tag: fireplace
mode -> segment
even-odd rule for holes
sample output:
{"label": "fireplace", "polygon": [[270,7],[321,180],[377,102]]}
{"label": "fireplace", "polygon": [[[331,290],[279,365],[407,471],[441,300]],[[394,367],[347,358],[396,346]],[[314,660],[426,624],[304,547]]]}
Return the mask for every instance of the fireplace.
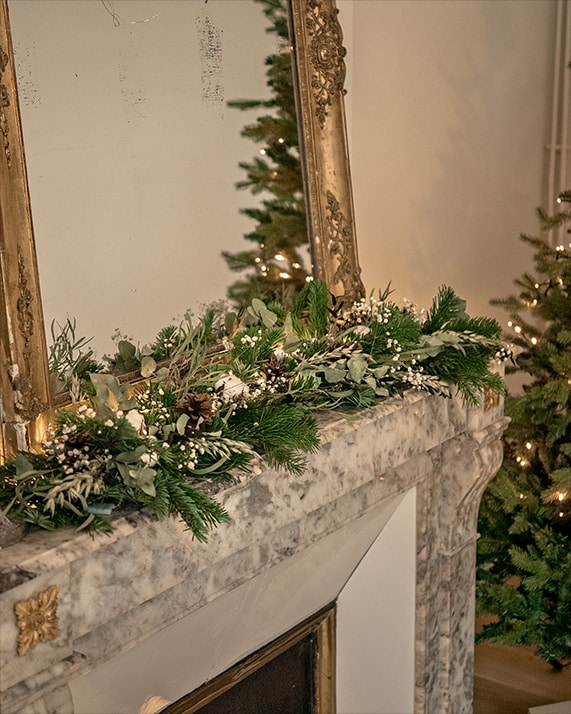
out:
{"label": "fireplace", "polygon": [[[322,448],[310,458],[305,473],[296,477],[264,468],[218,495],[233,519],[213,532],[207,545],[199,543],[173,518],[159,524],[142,512],[117,521],[111,536],[71,532],[37,533],[2,551],[2,573],[8,588],[0,596],[0,705],[5,714],[56,711],[61,714],[133,714],[153,694],[175,703],[307,620],[329,603],[337,600],[337,709],[339,714],[395,712],[466,714],[471,711],[474,614],[473,610],[476,521],[481,493],[501,463],[501,434],[506,424],[500,403],[474,410],[459,400],[411,393],[400,399],[389,400],[348,420],[332,415],[320,420]],[[17,655],[18,628],[13,611],[16,605],[47,592],[57,594],[58,635],[22,656]]]}
{"label": "fireplace", "polygon": [[162,714],[257,714],[261,712],[278,712],[282,714],[326,714],[336,710],[335,701],[335,605],[332,604],[252,655],[248,657],[197,690],[161,710]]}

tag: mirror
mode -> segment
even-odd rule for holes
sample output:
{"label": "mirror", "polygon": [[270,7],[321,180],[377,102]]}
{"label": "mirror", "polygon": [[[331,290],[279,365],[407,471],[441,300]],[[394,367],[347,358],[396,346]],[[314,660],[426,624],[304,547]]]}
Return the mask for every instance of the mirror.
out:
{"label": "mirror", "polygon": [[[316,277],[324,279],[333,295],[350,301],[362,295],[355,238],[343,100],[344,66],[342,36],[334,0],[282,0],[288,4],[293,52],[310,240]],[[24,447],[36,438],[33,427],[37,416],[50,405],[42,303],[31,217],[35,208],[33,191],[30,205],[17,91],[16,73],[7,0],[0,0],[0,137],[0,191],[1,285],[0,346],[3,364],[0,378],[3,451]],[[148,96],[146,87],[170,87],[171,97],[160,100],[176,113],[182,87],[190,83],[188,66],[172,66],[177,58],[149,51],[147,42],[125,50],[125,45],[117,44],[112,79],[119,88],[119,103],[130,122],[131,130],[103,117],[113,144],[136,145],[132,137],[147,107],[136,98]],[[124,282],[130,274],[137,277],[141,251],[153,254],[156,277],[174,267],[181,244],[196,240],[188,213],[178,239],[165,230],[172,192],[186,198],[189,188],[169,180],[167,190],[157,185],[149,194],[158,193],[160,201],[147,217],[152,225],[152,244],[143,251],[121,249],[121,259],[114,244],[107,245],[113,259],[92,250],[89,257],[79,253],[80,263],[96,262],[99,282],[90,293],[99,297],[111,273]],[[125,235],[135,247],[140,236],[129,223],[117,230],[117,221],[107,216],[107,207],[116,202],[126,210],[131,210],[147,189],[146,179],[116,173],[112,152],[96,163],[103,164],[95,202],[97,225],[91,243]],[[139,0],[133,1],[60,2],[66,25],[86,4],[101,13],[97,20],[106,36],[116,30],[113,13],[135,23],[131,29],[132,35],[143,36],[162,15],[156,15],[160,9],[189,3],[195,15],[203,0]],[[69,286],[73,277],[79,290],[84,288],[83,270],[72,276],[64,254],[72,249],[69,232],[63,232],[68,213],[79,213],[75,193],[70,207],[65,195],[55,194],[39,209],[54,219],[56,241],[66,236],[63,255],[57,255],[56,283]],[[108,71],[97,62],[86,83],[93,92],[93,111],[84,113],[84,123],[97,126],[99,112],[106,113],[104,76]],[[21,77],[29,77],[27,101],[34,102],[34,71],[53,73],[60,87],[59,73],[50,66],[35,67],[31,53]],[[153,124],[156,145],[167,141],[169,113],[155,113]],[[120,78],[130,71],[135,54],[142,55],[148,74],[129,84]],[[80,55],[108,53],[100,38],[86,53],[84,44],[90,40],[83,33],[65,39],[79,44]],[[108,135],[82,147],[80,157],[108,151]],[[160,289],[153,278],[129,284],[151,295]],[[154,300],[167,307],[167,322],[189,303],[170,305],[162,295]],[[174,151],[166,148],[153,153],[154,164],[167,165]],[[79,80],[74,70],[61,78],[62,90],[70,92]],[[37,145],[31,151],[44,166],[54,154]],[[236,0],[210,0],[208,13],[235,4]],[[128,201],[117,198],[118,185],[133,180]],[[78,134],[63,137],[71,150],[85,140],[82,129]],[[221,190],[219,181],[204,187],[205,193],[216,198]],[[245,124],[243,113],[224,108],[225,117],[234,112],[239,129]],[[119,310],[112,301],[102,312],[112,312],[115,325]],[[200,187],[202,176],[191,170],[188,181]],[[242,231],[232,224],[228,230],[239,242]],[[199,254],[209,240],[198,235]],[[57,126],[60,110],[56,105],[51,122]],[[189,42],[196,30],[196,24],[187,28]],[[66,178],[70,192],[79,180]],[[37,225],[38,253],[50,251],[39,247],[41,238]],[[181,281],[193,266],[183,265]],[[52,55],[59,43],[50,41]],[[53,18],[45,25],[52,33]],[[201,139],[190,132],[194,144]],[[181,139],[174,143],[182,153]],[[232,178],[226,184],[234,192]],[[217,200],[210,216],[219,209]],[[78,313],[72,305],[69,314]],[[252,150],[246,147],[246,159]]]}
{"label": "mirror", "polygon": [[187,308],[197,312],[202,304],[225,298],[227,286],[236,279],[221,256],[222,250],[245,250],[243,235],[253,229],[252,221],[240,213],[240,208],[258,205],[258,198],[234,188],[245,176],[238,163],[249,159],[260,147],[239,135],[245,124],[254,122],[263,109],[244,111],[227,107],[227,100],[251,98],[271,99],[264,61],[267,55],[291,50],[266,31],[268,23],[259,4],[251,0],[130,0],[8,0],[44,316],[48,335],[52,321],[63,323],[68,315],[77,319],[79,333],[95,337],[91,345],[99,355],[116,351],[110,336],[116,330],[143,344],[150,342],[161,327],[182,318]]}

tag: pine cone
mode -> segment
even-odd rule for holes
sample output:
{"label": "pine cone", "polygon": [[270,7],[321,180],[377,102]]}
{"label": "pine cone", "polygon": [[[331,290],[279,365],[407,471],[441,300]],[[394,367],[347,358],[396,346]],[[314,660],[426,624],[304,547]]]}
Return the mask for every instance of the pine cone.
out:
{"label": "pine cone", "polygon": [[205,393],[188,393],[181,399],[176,404],[177,413],[180,415],[185,414],[189,416],[189,420],[187,424],[187,429],[196,429],[199,424],[207,426],[212,423],[212,403],[209,395]]}

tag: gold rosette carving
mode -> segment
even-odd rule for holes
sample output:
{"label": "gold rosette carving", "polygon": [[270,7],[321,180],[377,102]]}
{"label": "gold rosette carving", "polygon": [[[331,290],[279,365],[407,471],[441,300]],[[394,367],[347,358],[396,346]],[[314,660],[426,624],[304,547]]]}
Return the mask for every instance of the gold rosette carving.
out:
{"label": "gold rosette carving", "polygon": [[57,602],[58,592],[55,585],[51,585],[45,590],[39,593],[37,597],[33,597],[15,604],[14,608],[17,624],[20,631],[17,642],[18,646],[17,653],[21,656],[25,655],[39,643],[46,643],[56,638],[59,633],[59,619],[57,615]]}

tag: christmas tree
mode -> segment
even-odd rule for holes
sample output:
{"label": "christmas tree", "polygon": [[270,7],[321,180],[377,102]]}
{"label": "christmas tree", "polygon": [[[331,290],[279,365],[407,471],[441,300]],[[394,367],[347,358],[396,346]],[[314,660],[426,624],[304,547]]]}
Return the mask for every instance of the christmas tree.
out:
{"label": "christmas tree", "polygon": [[[495,621],[485,626],[478,638],[511,645],[532,645],[539,655],[557,669],[571,663],[571,284],[571,210],[571,191],[564,191],[558,198],[562,210],[554,216],[538,211],[544,234],[542,238],[522,236],[523,241],[534,248],[535,275],[526,273],[516,283],[520,289],[519,296],[493,302],[504,306],[510,313],[516,369],[528,375],[531,380],[523,389],[523,394],[506,398],[506,413],[512,418],[504,439],[504,460],[501,469],[484,494],[480,513],[479,528],[477,597],[480,612],[493,615]],[[566,236],[566,242],[558,237],[556,246],[547,239],[557,234]]]}
{"label": "christmas tree", "polygon": [[238,100],[229,102],[229,106],[242,110],[257,108],[266,110],[254,123],[245,127],[240,134],[260,145],[259,154],[250,162],[243,162],[239,165],[246,173],[246,178],[235,185],[240,189],[249,189],[253,195],[263,195],[259,206],[240,210],[257,223],[254,230],[243,237],[254,244],[252,248],[236,253],[223,252],[223,256],[231,269],[239,272],[248,271],[246,275],[228,288],[228,297],[239,307],[248,306],[254,297],[269,301],[276,300],[287,304],[306,282],[309,274],[304,265],[304,256],[308,243],[301,162],[300,157],[287,13],[284,0],[254,0],[263,6],[263,12],[270,21],[267,31],[276,34],[281,50],[266,58],[266,78],[273,97],[268,100]]}

